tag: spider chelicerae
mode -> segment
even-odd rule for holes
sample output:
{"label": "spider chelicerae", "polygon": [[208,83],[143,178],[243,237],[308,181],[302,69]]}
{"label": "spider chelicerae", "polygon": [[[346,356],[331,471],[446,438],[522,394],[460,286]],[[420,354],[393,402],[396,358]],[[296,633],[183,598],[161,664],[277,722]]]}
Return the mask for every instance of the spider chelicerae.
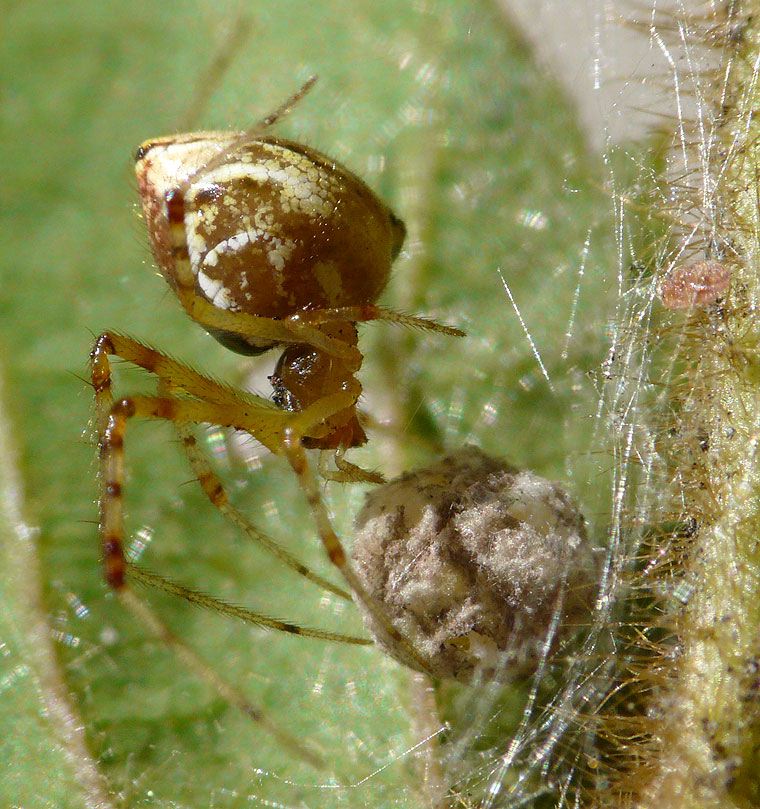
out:
{"label": "spider chelicerae", "polygon": [[[194,474],[213,506],[295,572],[341,598],[355,598],[383,636],[423,672],[428,666],[357,576],[333,527],[306,454],[309,448],[333,453],[335,467],[324,475],[341,482],[381,482],[383,478],[348,461],[344,452],[367,442],[357,404],[362,388],[356,377],[363,359],[358,343],[357,323],[382,320],[461,337],[460,330],[376,305],[405,237],[405,226],[365,183],[337,162],[306,146],[268,134],[268,129],[312,87],[313,78],[274,112],[245,132],[193,132],[146,141],[137,150],[135,170],[154,261],[188,315],[227,348],[244,355],[256,355],[277,347],[283,351],[272,376],[272,401],[219,382],[131,337],[108,331],[98,336],[91,354],[91,374],[96,403],[96,426],[100,450],[100,536],[106,581],[135,615],[178,653],[187,665],[291,748],[313,761],[313,754],[275,724],[180,641],[130,588],[130,577],[154,585],[195,602],[280,631],[354,643],[370,643],[365,639],[300,627],[221,602],[126,562],[124,551],[124,446],[128,423],[135,417],[172,421]],[[198,445],[191,428],[200,423],[242,430],[289,463],[309,504],[323,548],[347,585],[346,590],[323,578],[258,529],[229,502],[225,489]],[[113,397],[110,356],[144,368],[157,378],[157,394]]]}

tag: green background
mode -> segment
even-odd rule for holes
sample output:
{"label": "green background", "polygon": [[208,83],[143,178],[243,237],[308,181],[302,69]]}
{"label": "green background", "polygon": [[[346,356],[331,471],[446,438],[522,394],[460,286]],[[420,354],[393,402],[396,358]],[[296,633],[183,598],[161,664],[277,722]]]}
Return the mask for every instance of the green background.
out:
{"label": "green background", "polygon": [[[6,480],[18,475],[24,517],[40,530],[37,542],[45,607],[63,676],[95,761],[116,801],[128,806],[418,806],[424,803],[411,749],[420,739],[411,728],[408,673],[373,649],[350,649],[266,633],[152,593],[146,594],[171,627],[286,728],[315,744],[328,763],[319,773],[293,759],[190,675],[113,601],[100,579],[95,521],[97,488],[87,358],[95,335],[104,328],[125,331],[221,377],[243,384],[248,368],[187,320],[154,270],[140,219],[130,157],[141,140],[178,130],[213,58],[239,21],[239,5],[198,2],[106,4],[79,0],[58,6],[35,2],[10,4],[4,12],[2,128],[2,252],[0,256],[0,361],[3,429],[19,453],[2,459]],[[579,498],[596,535],[607,518],[609,461],[601,454],[595,373],[605,356],[618,267],[609,197],[568,105],[492,5],[484,2],[287,2],[243,6],[251,30],[196,125],[202,128],[241,128],[274,108],[310,74],[319,73],[318,86],[276,130],[326,151],[361,174],[407,222],[411,235],[382,303],[452,323],[468,331],[464,340],[412,333],[383,323],[363,327],[365,406],[391,423],[351,459],[393,473],[469,441],[566,484]],[[351,632],[362,631],[357,614],[297,580],[236,534],[205,501],[164,425],[140,423],[128,431],[128,531],[145,528],[154,539],[142,560],[153,569],[214,594],[282,618]],[[4,526],[0,677],[0,801],[4,806],[83,806],[73,773],[81,770],[41,708],[46,689],[35,663],[33,621],[25,607],[36,578],[11,526]],[[238,503],[258,525],[325,572],[326,568],[295,482],[276,458],[251,471],[227,448],[214,461]],[[493,704],[475,689],[446,696],[448,777],[476,799],[508,738],[510,695]],[[327,496],[344,537],[362,500],[362,487],[328,487]],[[139,370],[121,369],[116,392],[150,390],[150,381]],[[506,293],[501,272],[552,381],[549,386]]]}

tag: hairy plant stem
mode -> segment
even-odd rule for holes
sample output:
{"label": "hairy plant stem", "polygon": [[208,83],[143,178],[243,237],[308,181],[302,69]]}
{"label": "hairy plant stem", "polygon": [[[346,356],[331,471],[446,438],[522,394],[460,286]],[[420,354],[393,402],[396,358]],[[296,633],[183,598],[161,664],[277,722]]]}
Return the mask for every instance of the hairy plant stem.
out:
{"label": "hairy plant stem", "polygon": [[684,373],[675,390],[677,420],[673,430],[674,480],[682,514],[696,521],[697,531],[683,541],[678,550],[685,604],[672,620],[674,658],[667,677],[654,698],[652,728],[654,759],[640,776],[637,805],[653,809],[745,809],[760,805],[759,762],[758,671],[760,664],[760,384],[760,228],[758,194],[760,171],[760,124],[754,114],[759,104],[760,3],[753,0],[732,5],[733,21],[725,25],[720,43],[726,62],[725,81],[714,82],[723,89],[714,146],[715,164],[701,179],[707,188],[708,179],[717,184],[711,235],[704,238],[706,251],[714,250],[732,274],[731,288],[723,304],[692,311],[684,328],[681,348]]}

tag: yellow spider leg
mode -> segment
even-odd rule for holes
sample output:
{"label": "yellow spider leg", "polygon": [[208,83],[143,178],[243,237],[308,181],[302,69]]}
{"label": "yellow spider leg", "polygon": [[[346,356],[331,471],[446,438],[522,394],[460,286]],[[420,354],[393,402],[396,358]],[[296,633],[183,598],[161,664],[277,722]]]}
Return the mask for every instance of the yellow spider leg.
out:
{"label": "yellow spider leg", "polygon": [[329,337],[313,326],[289,319],[278,320],[219,309],[197,294],[194,287],[190,290],[180,287],[176,289],[176,294],[189,316],[204,328],[217,330],[269,344],[304,344],[313,346],[327,354],[355,364],[358,368],[361,364],[361,355],[358,349],[340,340]]}
{"label": "yellow spider leg", "polygon": [[[101,533],[107,582],[117,589],[123,583],[125,566],[122,543],[123,538],[122,487],[124,476],[124,437],[128,420],[137,416],[171,421],[176,424],[209,423],[246,430],[267,447],[278,453],[283,453],[281,437],[285,425],[292,419],[302,416],[312,409],[294,415],[269,407],[260,407],[254,402],[243,402],[236,406],[188,399],[154,396],[134,396],[121,399],[112,406],[101,441]],[[339,394],[338,398],[345,407],[346,394]]]}
{"label": "yellow spider leg", "polygon": [[433,674],[408,639],[394,627],[383,608],[368,592],[357,576],[333,527],[317,484],[309,465],[300,435],[294,426],[289,425],[284,432],[284,447],[286,456],[297,477],[306,497],[316,523],[319,537],[332,564],[336,566],[356,597],[365,607],[393,644],[404,649],[410,661],[423,672]]}
{"label": "yellow spider leg", "polygon": [[[245,424],[241,416],[250,417],[247,413],[238,414],[237,424],[227,408],[209,403],[158,397],[139,396],[121,400],[112,409],[102,446],[104,485],[101,507],[101,530],[107,580],[117,589],[123,585],[126,566],[123,554],[123,520],[121,483],[124,476],[123,453],[123,439],[128,419],[138,415],[171,420],[177,423],[205,422],[245,428],[258,438],[261,430]],[[315,480],[308,465],[301,438],[324,419],[350,405],[356,399],[352,394],[340,393],[324,398],[297,414],[279,414],[283,421],[278,432],[283,438],[278,451],[286,455],[299,480],[315,519],[319,535],[329,559],[338,569],[355,595],[366,607],[391,640],[406,651],[410,659],[424,671],[427,667],[410,642],[392,624],[383,610],[368,593],[357,577],[332,526]]]}
{"label": "yellow spider leg", "polygon": [[376,320],[381,320],[421,329],[458,337],[466,336],[463,331],[454,327],[439,323],[429,318],[409,315],[372,304],[365,304],[360,306],[339,307],[324,309],[316,309],[294,315],[291,319],[307,324],[314,325],[335,321],[364,322]]}
{"label": "yellow spider leg", "polygon": [[354,645],[373,645],[373,641],[367,638],[343,634],[317,628],[301,626],[293,623],[272,618],[264,614],[213,597],[207,594],[185,586],[165,577],[130,563],[126,577],[181,598],[199,607],[240,620],[253,625],[271,630],[315,639]]}
{"label": "yellow spider leg", "polygon": [[[102,441],[112,404],[110,363],[107,355],[114,355],[144,368],[159,378],[159,388],[177,389],[216,403],[237,406],[247,403],[261,406],[263,399],[221,384],[195,371],[191,368],[131,338],[106,331],[99,337],[91,354],[93,386],[95,390],[99,442]],[[249,538],[259,543],[287,566],[324,589],[346,599],[351,599],[348,593],[312,571],[294,556],[265,534],[261,532],[243,515],[230,504],[221,483],[196,445],[195,438],[190,430],[179,425],[177,427],[185,452],[203,490],[212,503]],[[273,407],[273,411],[281,417],[283,412]]]}
{"label": "yellow spider leg", "polygon": [[274,405],[252,394],[220,382],[197,371],[188,365],[169,356],[131,337],[108,331],[99,336],[91,353],[92,373],[96,397],[110,386],[110,367],[107,357],[114,356],[143,368],[162,380],[170,380],[172,386],[200,399],[221,404],[238,405],[244,402],[251,402],[259,406],[269,406],[276,409]]}
{"label": "yellow spider leg", "polygon": [[382,484],[386,482],[383,474],[370,470],[366,470],[346,460],[344,448],[339,448],[331,452],[336,469],[329,469],[325,461],[326,453],[321,453],[319,463],[319,476],[326,480],[342,483],[368,483]]}
{"label": "yellow spider leg", "polygon": [[246,536],[262,546],[285,565],[322,588],[346,600],[350,600],[350,594],[341,588],[314,572],[284,548],[258,529],[237,509],[230,503],[221,482],[197,444],[197,440],[190,429],[183,425],[175,425],[189,463],[204,492],[213,505]]}
{"label": "yellow spider leg", "polygon": [[[123,552],[123,523],[124,437],[128,418],[138,415],[166,418],[182,423],[186,420],[220,422],[219,414],[240,410],[249,422],[258,406],[259,422],[265,410],[279,417],[280,421],[288,416],[268,406],[264,407],[255,400],[205,403],[159,397],[135,397],[112,404],[111,372],[107,354],[113,346],[107,338],[113,336],[132,361],[157,373],[181,370],[184,385],[191,389],[198,383],[207,393],[209,383],[226,400],[230,390],[133,340],[113,335],[104,335],[92,353],[92,379],[95,392],[100,445],[102,486],[100,527],[106,578],[125,607],[177,655],[189,669],[215,689],[226,702],[235,706],[269,733],[285,748],[317,769],[323,766],[322,760],[293,736],[269,719],[263,711],[223,678],[187,645],[173,634],[153,610],[133,593],[125,579],[127,567]],[[366,639],[299,627],[234,606],[195,592],[153,574],[130,566],[130,575],[139,580],[175,593],[203,606],[282,631],[342,642],[360,644],[371,643]],[[277,426],[269,426],[273,434],[278,432]]]}

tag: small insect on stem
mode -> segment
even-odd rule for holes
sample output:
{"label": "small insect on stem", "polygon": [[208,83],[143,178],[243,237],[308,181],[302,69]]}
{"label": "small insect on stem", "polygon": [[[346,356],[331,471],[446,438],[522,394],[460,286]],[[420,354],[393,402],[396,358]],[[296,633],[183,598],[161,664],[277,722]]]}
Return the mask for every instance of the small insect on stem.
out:
{"label": "small insect on stem", "polygon": [[[405,224],[351,171],[311,147],[267,133],[268,128],[305,95],[315,81],[310,78],[300,90],[253,128],[242,132],[196,132],[147,140],[136,151],[135,170],[146,224],[155,263],[189,317],[227,348],[242,355],[256,355],[274,348],[282,352],[272,375],[272,399],[266,399],[219,382],[130,337],[106,331],[96,341],[91,357],[100,450],[100,536],[107,581],[142,622],[165,640],[220,693],[219,679],[155,617],[145,619],[147,604],[138,609],[129,585],[131,578],[177,594],[194,603],[275,630],[338,642],[366,644],[364,639],[302,627],[225,603],[129,565],[124,554],[125,442],[135,417],[172,422],[189,462],[211,505],[292,571],[339,598],[353,597],[373,619],[378,631],[418,669],[429,672],[428,664],[358,577],[333,527],[306,455],[308,449],[321,449],[335,456],[329,480],[376,482],[382,477],[344,460],[345,452],[368,441],[356,408],[362,389],[356,375],[363,362],[358,325],[376,319],[459,337],[463,332],[430,319],[395,312],[377,305],[405,239]],[[323,549],[347,586],[344,590],[315,572],[257,528],[234,506],[193,437],[192,425],[209,424],[245,432],[288,463],[310,507]],[[113,399],[110,359],[112,355],[149,371],[157,380],[157,393]],[[246,702],[246,713],[264,724],[261,712]]]}
{"label": "small insect on stem", "polygon": [[729,269],[716,260],[702,260],[674,267],[667,275],[660,287],[659,293],[664,306],[673,310],[707,306],[716,302],[725,296],[730,286],[731,276]]}

